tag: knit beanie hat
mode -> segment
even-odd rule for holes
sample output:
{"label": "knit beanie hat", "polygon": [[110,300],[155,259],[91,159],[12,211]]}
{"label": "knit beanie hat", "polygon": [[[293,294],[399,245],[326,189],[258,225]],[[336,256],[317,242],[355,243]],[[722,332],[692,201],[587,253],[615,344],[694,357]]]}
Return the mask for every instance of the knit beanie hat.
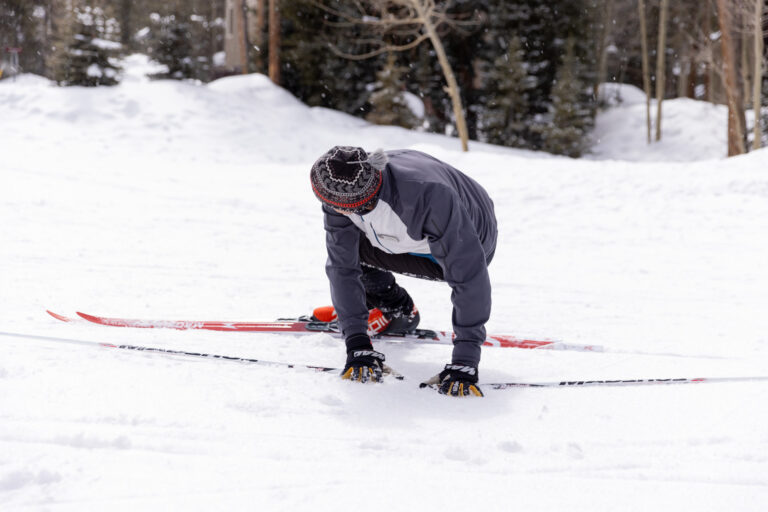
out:
{"label": "knit beanie hat", "polygon": [[370,205],[375,202],[382,184],[382,171],[388,160],[386,154],[381,150],[377,150],[369,156],[362,148],[347,146],[335,146],[319,158],[312,167],[310,176],[313,190],[318,199],[332,207],[351,212],[362,212]]}

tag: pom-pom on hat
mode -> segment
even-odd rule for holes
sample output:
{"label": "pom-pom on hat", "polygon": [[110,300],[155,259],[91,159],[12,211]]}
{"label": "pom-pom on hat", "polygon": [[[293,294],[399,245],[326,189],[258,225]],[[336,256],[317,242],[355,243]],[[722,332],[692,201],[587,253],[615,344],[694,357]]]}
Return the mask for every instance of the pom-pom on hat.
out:
{"label": "pom-pom on hat", "polygon": [[382,171],[388,160],[386,154],[381,150],[377,150],[369,156],[362,148],[347,146],[335,146],[319,158],[312,167],[310,176],[313,192],[323,202],[334,208],[351,212],[362,212],[375,202],[382,184]]}

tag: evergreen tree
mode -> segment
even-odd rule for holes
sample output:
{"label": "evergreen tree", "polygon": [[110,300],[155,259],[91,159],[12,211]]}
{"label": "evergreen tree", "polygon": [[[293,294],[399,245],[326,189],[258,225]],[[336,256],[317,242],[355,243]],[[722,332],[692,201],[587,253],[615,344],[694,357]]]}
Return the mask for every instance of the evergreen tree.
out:
{"label": "evergreen tree", "polygon": [[6,65],[10,59],[2,52],[6,47],[22,48],[22,52],[18,54],[18,62],[21,72],[45,74],[45,56],[48,50],[45,43],[46,27],[46,7],[48,0],[3,0],[0,4],[0,52]]}
{"label": "evergreen tree", "polygon": [[151,35],[148,41],[148,53],[155,61],[167,67],[167,71],[154,75],[153,78],[167,78],[176,79],[199,78],[193,53],[191,24],[187,16],[178,11],[173,13],[165,16],[155,13],[151,17]]}
{"label": "evergreen tree", "polygon": [[[513,2],[502,0],[485,0],[478,10],[478,18],[483,22],[482,29],[477,36],[471,39],[474,92],[469,109],[476,112],[477,138],[498,144],[535,149],[543,149],[543,131],[534,128],[549,114],[553,98],[553,87],[566,40],[564,34],[574,34],[574,53],[584,65],[578,69],[579,79],[586,84],[592,84],[596,73],[595,49],[596,41],[592,23],[595,0],[517,0]],[[594,98],[581,95],[582,108],[595,113]]]}
{"label": "evergreen tree", "polygon": [[408,69],[398,65],[394,54],[390,53],[384,67],[377,74],[378,81],[373,85],[373,91],[369,99],[372,109],[365,118],[369,121],[377,124],[388,125],[395,125],[410,128],[418,126],[419,122],[407,103],[404,93],[403,73]]}
{"label": "evergreen tree", "polygon": [[[437,133],[449,133],[452,129],[452,109],[449,98],[444,91],[444,80],[438,63],[434,57],[432,50],[428,45],[420,45],[408,56],[412,63],[408,77],[408,87],[411,92],[419,96],[423,102],[425,107],[424,125],[427,130]],[[471,104],[466,108],[471,109]]]}
{"label": "evergreen tree", "polygon": [[[441,34],[447,56],[459,83],[471,138],[538,150],[543,147],[543,131],[531,128],[549,115],[553,99],[553,87],[568,33],[574,36],[574,56],[584,64],[577,69],[578,79],[590,87],[594,82],[597,70],[596,51],[597,45],[594,12],[601,0],[450,0],[450,15],[466,22]],[[375,48],[364,43],[378,37],[365,32],[365,27],[347,23],[341,12],[353,18],[360,14],[353,2],[326,2],[335,12],[325,11],[303,0],[281,0],[282,34],[281,46],[283,86],[308,104],[328,107],[363,117],[369,114],[376,97],[371,95],[371,88],[384,64],[384,56],[366,60],[349,60],[338,56],[330,49],[330,45],[347,54],[363,54]],[[424,126],[430,131],[448,134],[452,129],[454,114],[439,64],[430,45],[422,44],[409,51],[396,54],[397,64],[408,69],[403,78],[407,90],[421,98],[425,108]],[[595,113],[594,97],[579,95],[579,110]],[[400,44],[411,42],[405,36],[392,33],[388,35],[387,43]]]}
{"label": "evergreen tree", "polygon": [[529,93],[534,81],[528,74],[528,67],[524,60],[524,54],[519,37],[512,37],[509,41],[509,46],[505,54],[496,58],[491,69],[486,71],[486,81],[494,87],[492,93],[480,115],[480,129],[484,139],[493,144],[504,145],[514,147],[527,147],[527,115],[529,111]]}
{"label": "evergreen tree", "polygon": [[120,53],[121,45],[115,41],[119,36],[119,27],[114,18],[108,17],[101,8],[84,5],[75,7],[66,13],[66,17],[60,21],[59,31],[50,61],[50,66],[53,78],[58,84],[67,86],[74,85],[89,86],[114,85],[118,83],[119,71],[116,60]]}
{"label": "evergreen tree", "polygon": [[147,16],[148,25],[143,31],[143,43],[144,51],[159,63],[166,66],[167,71],[154,75],[153,78],[194,79],[207,82],[214,78],[214,54],[223,47],[224,29],[221,15],[223,8],[220,1],[206,2],[199,0],[190,0],[162,4],[162,9]]}
{"label": "evergreen tree", "polygon": [[[343,27],[331,26],[327,23],[339,22],[339,18],[303,0],[283,0],[280,7],[282,34],[281,42],[282,74],[282,85],[307,104],[335,109],[362,117],[370,111],[368,100],[370,93],[370,85],[376,82],[376,74],[385,61],[385,57],[363,60],[349,60],[335,54],[330,48],[331,43],[346,53],[361,53],[357,41],[364,36],[359,26]],[[339,3],[335,8],[355,15],[356,9],[347,3]]]}
{"label": "evergreen tree", "polygon": [[593,119],[592,112],[584,107],[583,97],[587,92],[587,87],[579,77],[579,70],[580,64],[575,55],[575,42],[573,37],[568,37],[565,54],[562,62],[558,69],[552,92],[552,102],[549,108],[548,124],[537,127],[543,136],[543,149],[554,154],[560,154],[572,157],[580,157],[587,147],[586,138],[587,132],[593,125]]}

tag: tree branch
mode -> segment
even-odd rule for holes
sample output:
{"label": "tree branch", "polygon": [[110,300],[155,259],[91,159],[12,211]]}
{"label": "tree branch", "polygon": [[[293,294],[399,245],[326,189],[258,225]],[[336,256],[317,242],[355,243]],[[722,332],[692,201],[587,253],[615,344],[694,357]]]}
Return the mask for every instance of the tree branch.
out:
{"label": "tree branch", "polygon": [[429,34],[420,34],[415,40],[409,43],[401,45],[395,45],[387,44],[378,49],[362,54],[352,54],[344,52],[334,45],[333,44],[329,45],[334,54],[350,60],[364,60],[389,52],[396,52],[405,51],[414,48],[429,38]]}

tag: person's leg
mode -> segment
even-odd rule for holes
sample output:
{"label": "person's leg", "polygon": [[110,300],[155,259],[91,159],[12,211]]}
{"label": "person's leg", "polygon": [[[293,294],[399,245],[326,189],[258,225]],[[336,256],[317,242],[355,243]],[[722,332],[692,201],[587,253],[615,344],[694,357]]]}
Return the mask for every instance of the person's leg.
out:
{"label": "person's leg", "polygon": [[365,289],[367,306],[371,314],[369,318],[369,329],[378,333],[406,332],[416,328],[420,318],[418,311],[406,290],[397,284],[392,273],[361,264],[362,270],[361,280]]}
{"label": "person's leg", "polygon": [[444,277],[442,268],[431,258],[409,254],[390,254],[373,247],[368,239],[363,236],[360,237],[359,253],[360,261],[364,270],[367,267],[376,269],[390,273],[392,272],[413,277],[430,280],[443,281]]}
{"label": "person's leg", "polygon": [[432,259],[406,254],[389,254],[374,248],[366,238],[361,237],[360,248],[360,257],[362,272],[362,280],[366,293],[366,299],[370,310],[379,309],[383,315],[381,332],[405,332],[416,328],[420,318],[418,311],[414,304],[412,299],[405,289],[398,285],[392,272],[433,280],[442,280],[442,270]]}
{"label": "person's leg", "polygon": [[386,312],[400,310],[406,310],[413,305],[412,301],[405,290],[398,285],[393,274],[389,272],[363,265],[361,279],[366,292],[366,298],[369,309],[375,308],[379,308]]}

